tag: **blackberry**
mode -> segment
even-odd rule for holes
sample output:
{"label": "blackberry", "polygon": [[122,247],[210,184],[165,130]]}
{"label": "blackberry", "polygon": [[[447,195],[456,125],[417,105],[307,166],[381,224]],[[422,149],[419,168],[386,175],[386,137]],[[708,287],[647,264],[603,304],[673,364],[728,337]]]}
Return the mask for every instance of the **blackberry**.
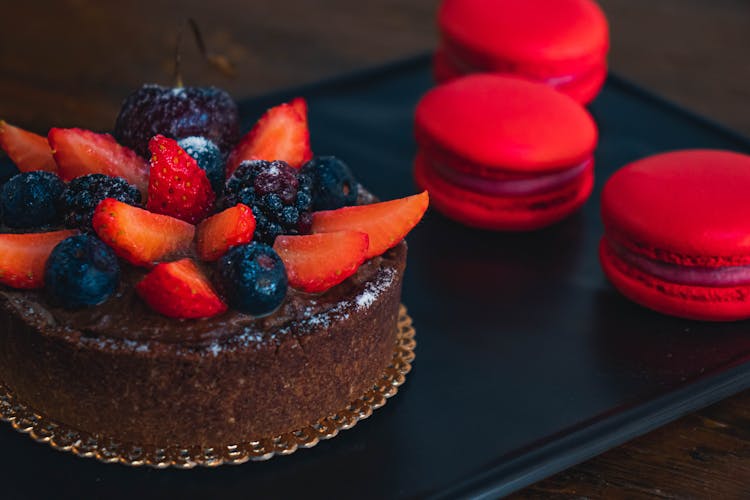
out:
{"label": "blackberry", "polygon": [[239,139],[239,115],[237,105],[225,91],[212,87],[185,87],[173,88],[156,85],[144,85],[125,99],[115,124],[114,134],[119,143],[129,147],[145,158],[149,157],[148,143],[153,136],[160,134],[176,139],[194,136],[201,136],[210,139],[226,154]]}
{"label": "blackberry", "polygon": [[311,178],[313,185],[312,192],[313,198],[312,209],[316,211],[321,210],[331,210],[356,204],[358,193],[358,184],[349,168],[344,162],[333,156],[320,156],[312,159],[302,167],[302,171]]}
{"label": "blackberry", "polygon": [[279,234],[309,234],[312,221],[310,210],[312,201],[311,193],[312,183],[309,176],[281,161],[269,161],[256,160],[242,162],[226,183],[224,196],[222,203],[223,208],[229,208],[241,203],[251,207],[256,220],[255,239],[271,245]]}
{"label": "blackberry", "polygon": [[118,177],[113,177],[102,174],[89,174],[74,179],[68,184],[59,200],[59,208],[63,215],[65,225],[70,228],[76,228],[89,232],[93,231],[92,224],[93,213],[97,205],[106,198],[113,198],[119,201],[135,206],[141,203],[141,194],[136,187],[129,184],[125,179]]}
{"label": "blackberry", "polygon": [[95,236],[84,234],[65,239],[55,247],[46,263],[44,277],[45,291],[52,303],[68,309],[74,309],[101,304],[113,294],[119,284],[120,269],[118,260],[113,250]]}
{"label": "blackberry", "polygon": [[222,194],[225,181],[225,158],[218,146],[211,140],[204,137],[196,136],[191,136],[179,140],[178,145],[196,160],[199,167],[205,171],[215,193],[218,197]]}
{"label": "blackberry", "polygon": [[14,228],[35,228],[58,225],[61,219],[57,206],[58,200],[65,187],[64,182],[54,173],[43,171],[34,171],[15,175],[8,182],[4,184],[0,193],[0,205],[3,221],[8,226]]}
{"label": "blackberry", "polygon": [[269,314],[278,308],[286,296],[288,285],[285,267],[279,255],[269,246],[262,243],[252,242],[253,243],[233,247],[218,261],[217,285],[226,297],[230,307],[244,313],[260,316]]}
{"label": "blackberry", "polygon": [[8,157],[4,156],[0,156],[0,185],[4,184],[12,177],[20,173],[19,169],[16,166]]}

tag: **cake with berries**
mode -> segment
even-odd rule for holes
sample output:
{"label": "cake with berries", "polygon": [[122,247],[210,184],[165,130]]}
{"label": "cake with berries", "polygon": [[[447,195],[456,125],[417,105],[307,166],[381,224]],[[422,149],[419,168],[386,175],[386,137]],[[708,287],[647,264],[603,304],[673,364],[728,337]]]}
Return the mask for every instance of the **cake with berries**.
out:
{"label": "cake with berries", "polygon": [[220,90],[144,86],[126,99],[115,126],[115,137],[79,129],[52,128],[46,138],[0,121],[0,146],[8,156],[2,159],[0,267],[0,382],[22,403],[50,419],[87,434],[131,444],[157,446],[227,446],[295,431],[341,410],[374,386],[392,359],[407,250],[403,238],[418,223],[428,206],[427,192],[392,201],[379,201],[358,184],[346,164],[334,156],[313,156],[310,145],[306,102],[299,98],[269,109],[243,138],[239,138],[236,105]]}

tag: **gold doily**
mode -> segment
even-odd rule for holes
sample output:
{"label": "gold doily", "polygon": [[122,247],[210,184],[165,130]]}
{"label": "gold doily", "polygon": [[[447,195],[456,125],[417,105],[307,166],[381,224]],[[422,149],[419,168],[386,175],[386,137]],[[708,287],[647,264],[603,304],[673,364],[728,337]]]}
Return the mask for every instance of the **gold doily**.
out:
{"label": "gold doily", "polygon": [[119,443],[105,437],[91,435],[75,430],[36,413],[14,398],[13,394],[0,383],[0,419],[9,423],[19,432],[26,433],[36,441],[46,443],[56,449],[70,452],[82,457],[92,457],[106,463],[119,463],[132,466],[149,466],[157,468],[173,467],[187,469],[197,466],[215,467],[224,464],[238,464],[269,459],[276,455],[288,455],[301,448],[311,448],[323,440],[333,438],[342,430],[350,429],[360,421],[370,416],[374,410],[383,406],[389,398],[396,394],[411,369],[416,344],[411,320],[402,304],[399,314],[397,338],[392,362],[372,389],[340,411],[304,428],[285,434],[260,440],[217,448],[193,447],[176,447],[160,448]]}

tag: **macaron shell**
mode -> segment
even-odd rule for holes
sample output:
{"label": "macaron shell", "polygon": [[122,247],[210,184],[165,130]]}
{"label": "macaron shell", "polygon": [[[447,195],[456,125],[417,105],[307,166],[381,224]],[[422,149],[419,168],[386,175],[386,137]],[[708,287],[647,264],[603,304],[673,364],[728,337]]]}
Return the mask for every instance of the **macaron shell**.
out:
{"label": "macaron shell", "polygon": [[645,273],[631,266],[618,257],[610,248],[604,237],[599,245],[599,256],[603,271],[612,284],[627,298],[643,306],[664,314],[689,319],[711,321],[733,321],[750,318],[750,286],[724,287],[712,287],[690,286],[667,282]]}
{"label": "macaron shell", "polygon": [[605,62],[581,76],[575,78],[568,83],[562,84],[555,87],[556,90],[569,96],[580,103],[585,105],[591,102],[600,92],[606,80],[607,74],[607,67]]}
{"label": "macaron shell", "polygon": [[581,162],[590,156],[596,146],[598,133],[593,118],[582,106],[571,98],[544,85],[513,77],[490,74],[475,74],[460,78],[434,88],[425,94],[417,106],[415,117],[415,133],[418,143],[428,145],[433,144],[470,163],[522,173],[538,173],[566,168]]}
{"label": "macaron shell", "polygon": [[703,266],[746,265],[750,263],[750,156],[732,152],[712,150],[687,150],[656,155],[632,163],[616,172],[607,182],[602,193],[602,216],[607,234],[629,250],[653,259],[677,264]]}
{"label": "macaron shell", "polygon": [[[438,24],[445,43],[460,57],[477,66],[490,68],[511,63],[527,66],[527,70],[535,71],[535,66],[542,76],[560,74],[583,67],[590,67],[593,63],[605,59],[609,45],[609,29],[605,15],[593,0],[444,0],[438,12]],[[480,59],[472,61],[472,56]]]}
{"label": "macaron shell", "polygon": [[[584,105],[590,103],[598,94],[601,90],[606,80],[607,72],[607,66],[605,62],[600,62],[593,68],[588,68],[582,76],[577,76],[570,82],[551,87],[565,94]],[[445,83],[460,77],[470,74],[471,72],[462,71],[455,66],[448,57],[444,50],[438,48],[433,57],[433,78],[438,83]],[[509,74],[509,71],[495,71],[499,74]]]}
{"label": "macaron shell", "polygon": [[454,66],[448,58],[445,52],[440,48],[433,54],[433,77],[436,83],[444,83],[463,76],[467,73],[462,72],[456,68]]}
{"label": "macaron shell", "polygon": [[452,184],[441,177],[425,162],[423,155],[417,154],[414,166],[414,176],[418,186],[429,191],[432,206],[448,217],[466,225],[483,229],[498,230],[534,230],[548,226],[563,219],[581,207],[590,195],[593,187],[593,164],[579,179],[556,191],[526,197],[494,197],[472,192]]}

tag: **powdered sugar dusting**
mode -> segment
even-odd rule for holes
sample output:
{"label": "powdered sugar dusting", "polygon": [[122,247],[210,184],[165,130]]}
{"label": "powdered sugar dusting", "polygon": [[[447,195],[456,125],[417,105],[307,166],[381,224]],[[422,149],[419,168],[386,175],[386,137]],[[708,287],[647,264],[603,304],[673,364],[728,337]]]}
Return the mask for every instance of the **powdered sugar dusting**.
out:
{"label": "powdered sugar dusting", "polygon": [[192,136],[180,139],[180,146],[190,154],[208,153],[217,148],[215,144],[207,138],[199,136]]}
{"label": "powdered sugar dusting", "polygon": [[393,269],[387,268],[379,274],[378,279],[367,284],[364,290],[354,299],[357,307],[360,310],[368,308],[374,303],[381,293],[389,288],[393,281],[395,273],[394,273]]}
{"label": "powdered sugar dusting", "polygon": [[268,174],[272,176],[278,176],[280,172],[278,167],[275,163],[271,163],[267,170]]}
{"label": "powdered sugar dusting", "polygon": [[218,356],[222,350],[222,346],[216,342],[214,342],[209,345],[208,350],[214,357]]}

